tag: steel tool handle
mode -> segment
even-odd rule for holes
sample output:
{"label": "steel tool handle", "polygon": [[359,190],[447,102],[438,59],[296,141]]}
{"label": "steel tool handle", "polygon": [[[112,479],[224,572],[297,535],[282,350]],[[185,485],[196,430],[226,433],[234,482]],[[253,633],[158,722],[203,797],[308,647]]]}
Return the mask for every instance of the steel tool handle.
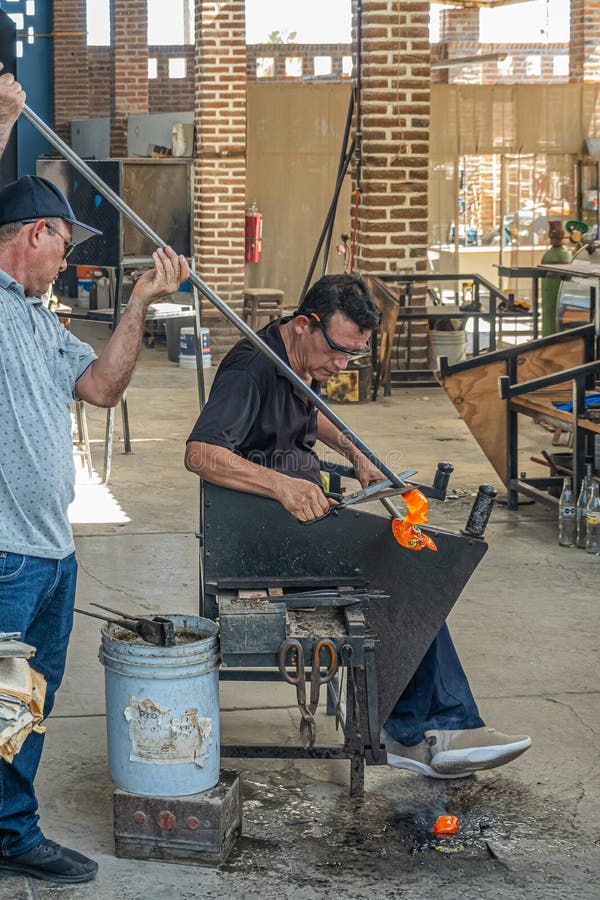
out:
{"label": "steel tool handle", "polygon": [[[284,641],[281,645],[279,651],[279,670],[284,680],[290,684],[297,686],[305,681],[304,658],[304,653],[302,645],[297,639],[291,638]],[[289,673],[287,667],[287,658],[290,650],[294,650],[296,655],[296,670],[294,675]]]}
{"label": "steel tool handle", "polygon": [[[329,640],[320,640],[315,648],[312,662],[313,668],[313,678],[320,684],[325,684],[331,681],[336,675],[338,668],[338,656],[335,645]],[[321,674],[321,651],[326,651],[329,655],[329,661],[327,665],[327,670],[325,674]],[[315,677],[315,669],[318,678]]]}

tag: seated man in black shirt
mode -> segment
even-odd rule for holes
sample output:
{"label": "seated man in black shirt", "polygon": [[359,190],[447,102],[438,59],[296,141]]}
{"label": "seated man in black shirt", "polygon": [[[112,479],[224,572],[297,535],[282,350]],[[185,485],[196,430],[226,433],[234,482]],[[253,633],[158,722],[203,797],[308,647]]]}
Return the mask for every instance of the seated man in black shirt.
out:
{"label": "seated man in black shirt", "polygon": [[[324,495],[314,443],[318,439],[350,461],[363,488],[384,477],[358,449],[306,399],[298,395],[292,385],[252,343],[244,338],[234,346],[220,365],[209,398],[188,440],[185,459],[187,469],[215,484],[276,499],[299,521],[309,521],[326,513],[332,501]],[[432,644],[387,721],[382,735],[389,764],[436,778],[464,777],[478,770],[496,767],[516,758],[532,744],[529,736],[506,736],[484,725],[445,624]],[[379,322],[379,314],[362,279],[352,275],[335,275],[322,277],[307,293],[295,315],[273,322],[259,333],[265,342],[310,386],[327,380],[345,369],[352,358],[366,353],[371,332]]]}

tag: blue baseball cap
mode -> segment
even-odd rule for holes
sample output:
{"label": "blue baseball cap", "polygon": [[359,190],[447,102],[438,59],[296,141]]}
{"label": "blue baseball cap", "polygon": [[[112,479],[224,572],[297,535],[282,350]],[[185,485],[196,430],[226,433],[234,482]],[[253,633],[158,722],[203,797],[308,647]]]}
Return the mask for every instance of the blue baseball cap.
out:
{"label": "blue baseball cap", "polygon": [[9,184],[0,191],[0,226],[13,222],[51,218],[60,218],[72,225],[72,244],[77,245],[91,237],[102,234],[102,231],[78,221],[64,194],[50,181],[42,177],[26,175]]}

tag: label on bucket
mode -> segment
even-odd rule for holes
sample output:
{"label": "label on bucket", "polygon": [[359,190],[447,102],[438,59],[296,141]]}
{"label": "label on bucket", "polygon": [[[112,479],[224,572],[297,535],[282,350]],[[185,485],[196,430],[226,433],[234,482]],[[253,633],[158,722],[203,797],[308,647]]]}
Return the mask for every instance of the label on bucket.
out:
{"label": "label on bucket", "polygon": [[149,698],[130,697],[130,704],[124,711],[125,718],[129,723],[130,761],[166,765],[172,765],[193,763],[200,767],[204,766],[208,756],[208,748],[212,740],[212,718],[198,718],[198,709],[189,707],[181,716],[174,716],[171,710]]}
{"label": "label on bucket", "polygon": [[194,332],[194,328],[182,328],[180,335],[180,351],[181,355],[191,356],[195,356],[196,350],[196,346]]}

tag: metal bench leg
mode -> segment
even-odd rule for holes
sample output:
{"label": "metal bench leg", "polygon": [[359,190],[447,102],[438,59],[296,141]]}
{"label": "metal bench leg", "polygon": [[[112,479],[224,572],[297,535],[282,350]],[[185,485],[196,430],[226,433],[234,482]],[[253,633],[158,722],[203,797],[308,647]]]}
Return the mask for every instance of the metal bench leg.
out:
{"label": "metal bench leg", "polygon": [[364,796],[364,779],[365,759],[363,755],[359,753],[352,755],[351,762],[350,796],[355,797],[360,797]]}
{"label": "metal bench leg", "polygon": [[79,444],[80,443],[83,447],[90,480],[93,476],[93,469],[86,413],[83,401],[79,400],[75,404],[76,408],[76,412]]}
{"label": "metal bench leg", "polygon": [[112,460],[114,425],[115,409],[112,407],[107,410],[104,447],[104,458],[102,483],[107,484],[110,478]]}

